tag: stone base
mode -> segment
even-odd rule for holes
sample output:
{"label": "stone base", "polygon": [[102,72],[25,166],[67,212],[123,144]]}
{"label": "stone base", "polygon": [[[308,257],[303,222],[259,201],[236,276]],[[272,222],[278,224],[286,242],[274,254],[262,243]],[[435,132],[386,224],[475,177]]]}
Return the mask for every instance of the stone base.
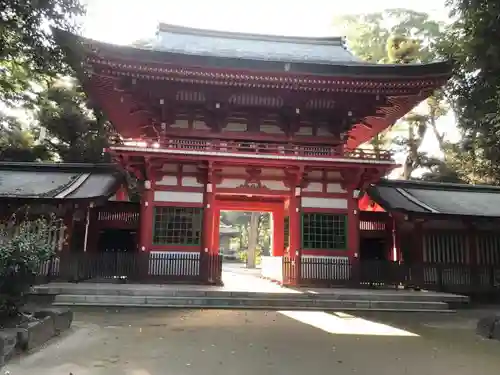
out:
{"label": "stone base", "polygon": [[70,328],[73,318],[73,314],[70,310],[63,308],[50,308],[37,309],[33,314],[36,320],[22,325],[16,328],[6,329],[0,330],[0,367],[4,365],[5,361],[17,352],[22,351],[29,351],[39,347],[52,338],[59,335],[64,331]]}
{"label": "stone base", "polygon": [[491,315],[481,319],[478,321],[476,329],[477,334],[485,338],[499,340],[500,342],[500,314],[496,315]]}
{"label": "stone base", "polygon": [[18,335],[16,329],[5,329],[0,332],[0,367],[4,365],[7,360],[14,355],[15,351],[18,341]]}
{"label": "stone base", "polygon": [[51,307],[47,308],[39,309],[35,312],[35,317],[39,318],[42,317],[49,317],[53,320],[54,330],[55,335],[59,335],[62,332],[70,328],[73,318],[73,312],[68,309],[63,308],[59,307]]}

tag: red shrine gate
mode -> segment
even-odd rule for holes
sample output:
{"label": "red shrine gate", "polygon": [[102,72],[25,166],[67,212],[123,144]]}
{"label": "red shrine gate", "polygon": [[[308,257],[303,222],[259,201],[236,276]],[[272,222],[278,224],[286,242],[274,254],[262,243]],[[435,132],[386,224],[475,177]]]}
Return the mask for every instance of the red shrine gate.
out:
{"label": "red shrine gate", "polygon": [[[355,192],[378,180],[396,166],[390,153],[356,149],[388,127],[446,82],[450,75],[450,66],[446,63],[397,66],[367,63],[352,55],[341,38],[310,38],[255,35],[192,29],[160,24],[157,40],[151,50],[105,44],[59,31],[55,33],[60,45],[72,59],[89,96],[98,103],[122,138],[108,150],[114,160],[143,183],[140,210],[139,252],[149,260],[161,257],[190,259],[189,265],[173,270],[149,265],[146,270],[151,276],[175,271],[180,279],[191,280],[194,275],[206,274],[209,280],[218,279],[218,211],[224,207],[266,207],[273,211],[276,233],[272,256],[282,258],[281,278],[290,281],[322,278],[321,272],[337,272],[341,281],[351,277],[344,268],[359,258],[359,211]],[[319,273],[311,266],[320,258],[329,265]],[[268,273],[279,275],[275,260],[270,258],[269,263],[276,266]]]}

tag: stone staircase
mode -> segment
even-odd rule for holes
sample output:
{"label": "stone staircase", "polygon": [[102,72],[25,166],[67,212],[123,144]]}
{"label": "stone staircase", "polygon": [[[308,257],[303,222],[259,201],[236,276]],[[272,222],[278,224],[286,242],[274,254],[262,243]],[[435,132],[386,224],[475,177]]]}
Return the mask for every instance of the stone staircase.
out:
{"label": "stone staircase", "polygon": [[284,288],[277,292],[257,292],[224,290],[219,288],[210,288],[168,285],[164,286],[97,284],[91,286],[78,284],[74,285],[70,284],[64,287],[39,286],[35,288],[34,293],[40,295],[53,295],[53,305],[74,306],[137,307],[224,309],[300,310],[335,311],[388,311],[411,312],[453,312],[452,307],[468,303],[467,297],[457,295],[434,293],[430,292],[367,290],[363,291],[344,289],[327,290],[321,293],[302,292]]}

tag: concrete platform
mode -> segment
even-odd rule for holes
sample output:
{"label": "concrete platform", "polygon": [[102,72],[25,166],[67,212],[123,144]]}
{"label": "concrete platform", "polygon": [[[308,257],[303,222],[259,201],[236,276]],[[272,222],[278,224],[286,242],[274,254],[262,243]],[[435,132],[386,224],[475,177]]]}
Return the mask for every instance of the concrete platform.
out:
{"label": "concrete platform", "polygon": [[223,287],[185,285],[154,285],[132,284],[53,283],[34,287],[34,293],[38,295],[53,295],[55,305],[153,307],[200,308],[260,309],[273,310],[315,310],[360,311],[370,310],[381,311],[429,311],[450,312],[450,303],[454,306],[467,303],[469,298],[459,295],[421,291],[395,290],[379,290],[337,289],[284,288],[264,280],[264,288],[249,289],[256,286],[255,283],[246,284],[246,289],[234,284]]}

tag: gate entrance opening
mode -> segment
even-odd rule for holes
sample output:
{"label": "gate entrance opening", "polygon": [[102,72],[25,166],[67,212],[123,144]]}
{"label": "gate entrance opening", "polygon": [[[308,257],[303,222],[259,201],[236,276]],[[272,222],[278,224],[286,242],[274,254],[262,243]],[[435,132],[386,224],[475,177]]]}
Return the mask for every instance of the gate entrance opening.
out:
{"label": "gate entrance opening", "polygon": [[222,257],[223,264],[232,264],[233,268],[239,268],[244,267],[250,269],[254,269],[260,267],[261,256],[268,256],[272,253],[270,248],[272,241],[271,214],[266,212],[221,211],[219,230],[219,253]]}
{"label": "gate entrance opening", "polygon": [[[216,197],[214,201],[214,216],[216,219],[213,229],[213,250],[219,254],[224,256],[226,243],[221,243],[221,215],[227,216],[226,212],[239,213],[248,213],[247,220],[254,220],[258,219],[260,215],[269,215],[268,226],[269,224],[269,244],[264,255],[271,256],[282,256],[284,251],[284,220],[285,200],[283,197],[247,196],[226,196],[222,195]],[[258,257],[259,253],[257,238],[252,236],[244,253],[247,257],[243,265],[238,266],[233,262],[232,266],[228,265],[223,268],[229,270],[229,268],[234,270],[240,268],[253,269],[257,268],[259,261]],[[242,253],[241,251],[236,258],[238,259]]]}

